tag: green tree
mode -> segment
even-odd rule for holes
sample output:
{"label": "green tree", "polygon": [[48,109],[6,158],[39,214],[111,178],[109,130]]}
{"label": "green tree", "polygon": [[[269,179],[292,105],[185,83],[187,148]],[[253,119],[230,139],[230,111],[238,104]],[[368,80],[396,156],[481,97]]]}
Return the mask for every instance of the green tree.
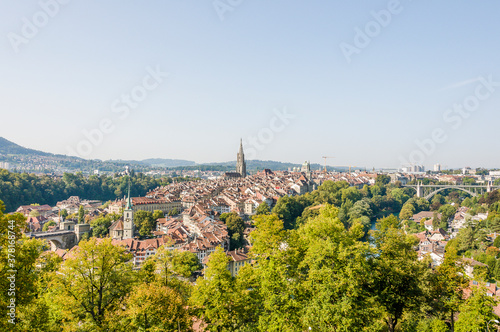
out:
{"label": "green tree", "polygon": [[127,330],[142,331],[192,331],[192,320],[187,305],[179,293],[177,293],[174,289],[154,283],[144,283],[135,287],[126,301],[126,309],[121,315],[128,324],[122,324],[123,327],[127,326]]}
{"label": "green tree", "polygon": [[32,210],[31,212],[30,210],[29,216],[34,217],[38,217],[40,216],[40,212],[37,210]]}
{"label": "green tree", "polygon": [[155,210],[152,217],[155,221],[161,218],[164,218],[165,216],[163,212],[164,211],[159,210]]}
{"label": "green tree", "polygon": [[234,288],[236,296],[234,298],[234,303],[237,313],[237,324],[240,328],[241,331],[257,331],[258,322],[261,311],[262,298],[260,297],[258,277],[254,268],[250,264],[246,264],[239,270],[235,281]]}
{"label": "green tree", "polygon": [[168,212],[169,217],[170,216],[174,216],[180,213],[178,212],[177,208],[175,208],[171,210]]}
{"label": "green tree", "polygon": [[415,209],[414,205],[410,203],[406,203],[401,210],[399,217],[403,220],[408,220],[413,217],[413,216],[415,213]]}
{"label": "green tree", "polygon": [[421,319],[418,323],[416,327],[416,331],[421,332],[448,332],[448,328],[446,324],[441,320],[437,318],[432,318],[434,319]]}
{"label": "green tree", "polygon": [[441,220],[439,218],[438,213],[436,210],[433,214],[432,221],[432,226],[433,230],[437,230],[439,227]]}
{"label": "green tree", "polygon": [[472,207],[472,200],[468,197],[463,200],[461,205],[466,207],[470,207],[468,208]]}
{"label": "green tree", "polygon": [[259,215],[255,217],[254,222],[256,228],[250,234],[250,238],[252,245],[252,254],[257,258],[263,260],[277,252],[280,248],[285,240],[286,236],[286,231],[284,230],[283,221],[279,219],[277,215],[272,214],[270,215]]}
{"label": "green tree", "polygon": [[106,329],[113,313],[123,305],[123,300],[129,291],[132,280],[132,267],[129,262],[132,256],[125,252],[124,248],[112,244],[110,239],[98,240],[94,238],[87,241],[81,241],[77,250],[73,250],[71,256],[65,260],[55,277],[51,285],[53,302],[62,304],[59,308],[62,316],[67,318],[64,328],[77,331],[78,325],[82,324],[89,329]]}
{"label": "green tree", "polygon": [[494,241],[493,244],[495,247],[500,248],[500,236],[497,236]]}
{"label": "green tree", "polygon": [[474,231],[472,227],[467,227],[460,230],[456,238],[457,246],[458,253],[462,253],[470,249],[474,249],[475,247],[475,236]]}
{"label": "green tree", "polygon": [[141,267],[139,273],[138,280],[143,282],[144,283],[150,283],[156,281],[157,281],[157,262],[154,256],[152,257],[148,257],[141,265]]}
{"label": "green tree", "polygon": [[219,217],[220,220],[225,223],[227,218],[232,214],[237,214],[234,212],[227,213],[226,211],[226,213],[222,213]]}
{"label": "green tree", "polygon": [[466,185],[474,185],[476,184],[476,180],[474,178],[470,177],[463,177],[462,180],[463,184]]}
{"label": "green tree", "polygon": [[259,215],[264,214],[268,214],[270,213],[270,209],[268,205],[264,200],[262,203],[260,203],[256,211],[256,214]]}
{"label": "green tree", "polygon": [[[498,301],[491,297],[486,295],[486,289],[483,284],[477,287],[472,287],[472,293],[471,295],[460,308],[460,313],[457,320],[455,328],[455,332],[481,331],[485,331],[489,321],[499,319],[494,313],[493,309],[497,304]],[[496,324],[492,322],[489,324],[490,331],[494,331]]]}
{"label": "green tree", "polygon": [[80,206],[79,208],[78,215],[78,222],[79,224],[83,224],[85,220],[84,221],[85,211],[83,207],[84,206]]}
{"label": "green tree", "polygon": [[290,259],[287,259],[287,251],[275,252],[270,256],[268,260],[260,261],[256,269],[256,273],[258,280],[258,298],[261,299],[257,326],[259,331],[271,331],[275,332],[282,331],[299,331],[298,327],[301,327],[301,310],[300,291],[299,286],[296,280],[296,270],[294,265],[290,266]]}
{"label": "green tree", "polygon": [[443,196],[439,194],[435,194],[432,199],[432,201],[430,207],[431,211],[437,211],[445,202],[445,200]]}
{"label": "green tree", "polygon": [[362,198],[362,195],[360,191],[355,187],[350,187],[341,190],[342,196],[341,195],[343,204],[344,203],[348,200],[350,200],[353,204],[358,201]]}
{"label": "green tree", "polygon": [[[5,215],[3,212],[5,208],[2,201],[0,201],[0,241],[0,313],[3,317],[0,321],[0,330],[4,331],[8,331],[12,329],[22,331],[20,328],[23,324],[21,320],[27,318],[19,315],[21,311],[29,308],[37,295],[37,286],[40,276],[39,270],[37,269],[36,264],[42,252],[47,249],[45,244],[42,240],[34,239],[29,239],[22,234],[26,226],[25,217],[18,213]],[[14,300],[16,317],[8,316],[12,309],[7,306],[11,304]],[[8,321],[12,318],[15,326]]]}
{"label": "green tree", "polygon": [[447,204],[442,206],[441,206],[439,210],[442,216],[441,220],[444,222],[448,222],[455,214],[456,213],[456,209],[454,206]]}
{"label": "green tree", "polygon": [[210,255],[205,273],[205,278],[199,278],[194,287],[190,301],[196,308],[199,313],[200,318],[207,324],[207,329],[218,331],[234,331],[236,328],[236,318],[234,310],[234,299],[235,295],[233,278],[227,268],[229,260],[221,247],[217,247],[217,249]]}
{"label": "green tree", "polygon": [[60,212],[60,216],[65,219],[66,218],[68,217],[68,213],[66,209],[62,209]]}
{"label": "green tree", "polygon": [[42,230],[42,231],[46,232],[44,231],[47,231],[50,226],[54,226],[56,225],[55,221],[51,220],[47,222],[46,222],[43,227]]}
{"label": "green tree", "polygon": [[56,332],[61,330],[60,325],[54,321],[50,305],[52,301],[51,297],[46,296],[49,285],[53,277],[54,272],[58,269],[62,261],[58,255],[51,251],[46,251],[41,253],[36,262],[36,268],[32,272],[37,276],[36,283],[36,295],[28,304],[18,308],[18,319],[16,325],[19,331]]}
{"label": "green tree", "polygon": [[156,219],[154,219],[153,214],[152,212],[146,211],[138,211],[134,213],[134,223],[137,228],[139,231],[139,235],[144,238],[150,237],[152,235],[152,231],[156,229]]}
{"label": "green tree", "polygon": [[373,215],[373,212],[370,206],[369,200],[363,199],[358,201],[357,201],[348,212],[349,218],[353,220],[365,216],[369,218]]}
{"label": "green tree", "polygon": [[319,215],[320,208],[319,210],[319,207],[321,206],[310,206],[312,207],[307,207],[303,212],[301,216],[297,218],[296,223],[296,227],[300,226],[306,222],[309,218],[313,218]]}
{"label": "green tree", "polygon": [[227,227],[229,238],[230,236],[230,248],[235,249],[240,248],[244,243],[243,232],[244,234],[245,225],[243,220],[240,216],[233,212],[227,215],[225,219],[225,223]]}
{"label": "green tree", "polygon": [[419,241],[414,235],[406,235],[404,231],[395,226],[397,224],[397,218],[391,216],[377,222],[377,231],[372,232],[375,241],[377,254],[371,261],[373,265],[372,272],[373,281],[372,286],[372,291],[377,294],[376,299],[384,313],[384,318],[390,332],[394,332],[397,325],[405,312],[410,311],[417,310],[420,304],[425,298],[421,283],[424,279],[425,263],[417,260],[417,254],[414,248]]}
{"label": "green tree", "polygon": [[297,285],[304,296],[301,305],[301,315],[304,325],[301,331],[310,326],[314,331],[358,331],[369,327],[376,318],[377,312],[374,304],[374,295],[366,291],[369,276],[371,272],[368,258],[373,254],[369,244],[365,242],[359,241],[364,234],[362,225],[356,223],[347,231],[336,215],[336,209],[326,206],[317,218],[311,219],[297,230],[298,242],[297,252],[304,253],[298,266],[299,275],[298,279],[303,281]]}
{"label": "green tree", "polygon": [[376,184],[371,186],[370,187],[370,191],[372,198],[376,196],[380,196],[384,195],[384,187],[380,185]]}
{"label": "green tree", "polygon": [[253,244],[250,254],[258,263],[253,270],[257,283],[252,288],[256,290],[255,298],[260,299],[258,309],[258,317],[256,317],[258,330],[265,331],[291,331],[300,327],[300,312],[299,291],[297,281],[297,259],[292,261],[291,257],[296,251],[296,241],[290,236],[296,233],[284,230],[283,223],[277,216],[273,215],[258,215],[255,220],[256,228],[250,235]]}
{"label": "green tree", "polygon": [[388,175],[380,174],[378,174],[376,179],[375,184],[381,187],[386,185],[390,183],[391,179]]}
{"label": "green tree", "polygon": [[416,201],[417,207],[416,213],[423,211],[428,211],[430,207],[430,204],[428,200],[424,198],[420,198]]}
{"label": "green tree", "polygon": [[461,260],[458,256],[455,248],[451,246],[446,248],[446,251],[443,263],[435,269],[435,273],[431,275],[432,280],[431,285],[432,289],[428,300],[435,313],[442,313],[443,317],[448,318],[451,324],[451,330],[454,331],[455,316],[464,300],[464,294],[463,290],[468,287],[468,281],[466,277]]}
{"label": "green tree", "polygon": [[399,229],[401,225],[399,219],[394,215],[390,215],[390,216],[377,220],[376,227],[377,231],[376,235],[382,239],[382,235],[386,233],[388,231],[393,228],[395,229]]}
{"label": "green tree", "polygon": [[342,204],[338,212],[338,216],[339,220],[343,223],[346,228],[350,227],[349,217],[349,213],[352,207],[353,207],[353,203],[350,199],[346,199]]}
{"label": "green tree", "polygon": [[395,188],[391,190],[389,194],[397,203],[398,201],[399,206],[403,206],[407,201],[410,197],[404,190],[404,189],[399,188]]}
{"label": "green tree", "polygon": [[301,196],[292,197],[284,196],[279,199],[276,204],[272,211],[275,214],[283,221],[285,229],[294,229],[295,225],[296,218],[302,214],[304,209],[308,204],[305,198]]}
{"label": "green tree", "polygon": [[107,236],[109,232],[109,228],[112,224],[120,216],[116,215],[111,215],[109,214],[105,216],[101,216],[90,221],[90,224],[92,228],[92,235],[95,237],[103,238]]}
{"label": "green tree", "polygon": [[500,259],[497,259],[495,262],[495,266],[492,273],[495,280],[500,280]]}
{"label": "green tree", "polygon": [[178,277],[189,278],[192,274],[194,272],[201,269],[201,265],[196,255],[189,251],[182,251],[169,249],[170,243],[159,248],[153,259],[156,264],[155,272],[159,270],[158,279],[162,285],[172,287]]}

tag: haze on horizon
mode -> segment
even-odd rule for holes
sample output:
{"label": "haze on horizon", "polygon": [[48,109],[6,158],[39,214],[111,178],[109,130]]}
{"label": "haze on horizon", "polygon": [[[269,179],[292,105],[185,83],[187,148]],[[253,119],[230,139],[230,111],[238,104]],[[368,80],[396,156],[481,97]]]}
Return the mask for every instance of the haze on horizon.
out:
{"label": "haze on horizon", "polygon": [[[242,137],[247,158],[301,163],[305,160],[323,164],[322,156],[335,156],[327,164],[375,167],[397,167],[413,158],[430,169],[435,162],[448,167],[500,167],[500,157],[496,153],[500,115],[500,45],[498,41],[500,2],[357,1],[343,2],[311,1],[153,1],[147,2],[32,0],[0,3],[1,66],[0,95],[2,110],[2,127],[0,136],[26,147],[53,153],[78,155],[93,159],[129,159],[164,158],[193,160],[199,163],[234,160]],[[85,156],[78,152],[88,138],[82,132],[94,133],[97,127],[100,131]]]}

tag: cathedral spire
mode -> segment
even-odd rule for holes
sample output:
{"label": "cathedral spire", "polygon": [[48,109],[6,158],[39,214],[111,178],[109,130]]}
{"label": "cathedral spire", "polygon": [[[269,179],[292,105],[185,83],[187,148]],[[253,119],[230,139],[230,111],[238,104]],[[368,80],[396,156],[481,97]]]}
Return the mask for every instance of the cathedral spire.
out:
{"label": "cathedral spire", "polygon": [[246,163],[244,157],[243,147],[242,143],[242,139],[240,137],[240,146],[239,151],[237,155],[237,161],[236,170],[241,176],[242,177],[246,177]]}

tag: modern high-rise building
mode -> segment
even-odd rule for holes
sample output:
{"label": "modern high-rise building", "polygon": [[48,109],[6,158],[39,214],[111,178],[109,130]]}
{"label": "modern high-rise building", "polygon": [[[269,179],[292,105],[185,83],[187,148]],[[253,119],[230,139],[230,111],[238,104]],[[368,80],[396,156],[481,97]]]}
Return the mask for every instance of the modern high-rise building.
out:
{"label": "modern high-rise building", "polygon": [[243,148],[242,144],[242,140],[240,140],[240,146],[239,151],[237,155],[237,159],[236,172],[240,174],[242,178],[243,177],[246,177],[246,164],[244,156]]}
{"label": "modern high-rise building", "polygon": [[434,172],[440,172],[441,170],[441,166],[438,162],[438,164],[435,164],[434,167]]}

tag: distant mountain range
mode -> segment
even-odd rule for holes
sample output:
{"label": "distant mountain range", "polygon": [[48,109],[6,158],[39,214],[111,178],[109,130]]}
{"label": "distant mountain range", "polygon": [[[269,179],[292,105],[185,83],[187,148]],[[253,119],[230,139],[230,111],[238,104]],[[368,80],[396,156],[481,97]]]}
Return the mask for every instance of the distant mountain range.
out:
{"label": "distant mountain range", "polygon": [[[112,172],[122,171],[125,166],[130,166],[137,171],[146,171],[156,169],[188,170],[223,171],[235,171],[236,161],[198,164],[193,161],[177,159],[172,159],[152,158],[139,161],[135,160],[110,160],[106,161],[96,160],[88,160],[76,157],[54,154],[23,147],[4,138],[0,137],[0,161],[10,162],[12,168],[22,171],[41,171],[45,172],[60,171],[78,171],[91,172],[96,169],[101,171]],[[287,170],[296,167],[301,167],[301,164],[290,163],[267,160],[268,161],[256,160],[247,160],[247,170],[251,172],[265,169],[278,170]],[[322,169],[321,164],[311,164],[311,169],[314,170]],[[328,170],[345,170],[345,167],[330,167],[329,165]]]}

